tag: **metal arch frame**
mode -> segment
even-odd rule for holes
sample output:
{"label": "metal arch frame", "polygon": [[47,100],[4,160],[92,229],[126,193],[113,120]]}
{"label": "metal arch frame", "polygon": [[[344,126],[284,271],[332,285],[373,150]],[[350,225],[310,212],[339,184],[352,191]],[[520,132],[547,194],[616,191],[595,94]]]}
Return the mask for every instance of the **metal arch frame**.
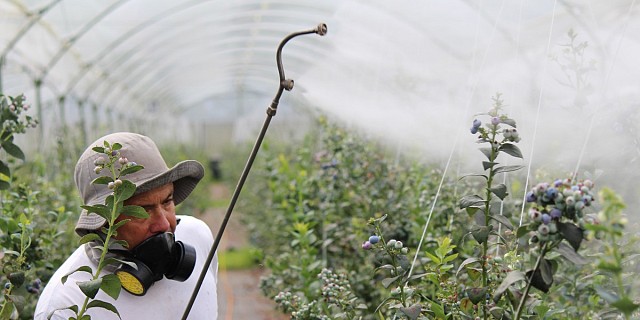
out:
{"label": "metal arch frame", "polygon": [[[3,88],[2,74],[4,73],[2,71],[5,60],[8,54],[19,41],[36,23],[40,21],[45,14],[63,0],[53,0],[48,4],[38,10],[36,14],[32,15],[28,23],[19,30],[13,38],[9,41],[7,45],[0,54],[0,93]],[[24,8],[21,7],[21,9],[26,16]],[[18,5],[14,3],[14,5]]]}
{"label": "metal arch frame", "polygon": [[[70,87],[67,88],[67,93],[69,93],[72,89],[79,81],[89,70],[93,66],[97,63],[97,60],[87,65],[87,67],[82,70],[80,74],[71,81],[69,82],[73,82]],[[134,56],[130,56],[118,60],[115,67],[113,67],[117,69],[124,68],[130,60],[134,58]],[[223,34],[232,30],[231,32],[245,29],[246,25],[242,25],[231,28],[226,28],[221,31],[213,33],[215,34]],[[101,85],[105,83],[98,80],[96,80],[88,87],[93,90],[87,90],[90,94],[96,91],[92,89],[97,89]],[[109,75],[113,75],[114,73],[113,68],[104,65],[101,69],[108,69],[111,71],[109,73],[105,73],[106,77],[102,77],[99,79],[108,79]],[[155,43],[154,45],[163,45],[166,41],[171,41],[171,38],[165,37]],[[143,68],[145,67],[144,63],[136,63],[136,61],[133,61],[128,64],[134,64],[136,69]],[[129,69],[125,76],[130,76],[133,74]],[[141,46],[136,46],[136,48],[141,48],[145,46],[139,45]],[[210,37],[212,34],[205,34],[205,36]],[[116,43],[120,42],[120,39],[116,39]],[[105,57],[106,53],[99,55]],[[149,60],[147,56],[145,60]],[[134,94],[133,92],[130,94]],[[251,25],[253,24],[246,24]]]}

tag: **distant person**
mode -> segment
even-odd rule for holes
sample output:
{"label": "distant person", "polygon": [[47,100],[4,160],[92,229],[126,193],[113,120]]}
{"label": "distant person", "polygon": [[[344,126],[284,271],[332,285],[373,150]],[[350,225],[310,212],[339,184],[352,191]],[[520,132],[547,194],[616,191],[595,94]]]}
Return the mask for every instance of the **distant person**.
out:
{"label": "distant person", "polygon": [[[101,272],[107,274],[116,272],[123,283],[123,289],[116,301],[100,290],[95,298],[113,304],[123,320],[162,319],[172,320],[181,319],[203,267],[213,242],[213,237],[208,225],[192,216],[176,215],[175,206],[182,202],[193,190],[204,175],[204,168],[199,162],[192,160],[183,161],[169,169],[154,142],[148,137],[134,133],[122,132],[105,136],[97,140],[86,149],[77,162],[74,173],[76,185],[85,205],[104,204],[106,197],[113,192],[105,185],[90,184],[99,175],[95,173],[95,160],[104,155],[91,150],[95,146],[103,146],[103,141],[122,144],[121,157],[141,165],[145,168],[123,177],[137,185],[136,193],[124,203],[143,207],[149,215],[148,219],[133,218],[122,215],[117,220],[132,219],[117,230],[117,239],[128,241],[128,249],[124,247],[111,249],[108,255],[137,263],[138,269],[126,269],[127,265],[116,265]],[[81,307],[86,297],[77,286],[76,282],[90,280],[91,275],[87,272],[74,272],[63,285],[61,278],[82,266],[89,266],[95,271],[101,253],[98,242],[90,242],[79,247],[54,274],[45,287],[38,301],[34,319],[68,319],[75,314],[69,310],[61,310],[73,305]],[[207,271],[205,279],[189,315],[189,319],[217,319],[217,257]],[[105,237],[100,228],[105,227],[105,219],[83,209],[75,228],[76,233],[82,236],[89,233],[96,233]],[[119,320],[114,312],[95,306],[87,311],[93,320]],[[118,269],[128,271],[145,279],[146,287],[128,284],[127,272],[117,273]]]}

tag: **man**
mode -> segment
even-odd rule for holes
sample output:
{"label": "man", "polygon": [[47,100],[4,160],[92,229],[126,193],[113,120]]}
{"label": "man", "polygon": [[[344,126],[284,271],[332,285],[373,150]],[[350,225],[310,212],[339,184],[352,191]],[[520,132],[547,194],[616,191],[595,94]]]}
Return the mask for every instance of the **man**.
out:
{"label": "man", "polygon": [[[205,223],[191,216],[176,216],[175,206],[185,199],[204,175],[204,167],[195,160],[183,161],[169,169],[154,142],[148,137],[134,133],[122,132],[108,135],[97,140],[85,150],[75,167],[75,182],[85,205],[104,204],[105,200],[113,191],[106,185],[90,183],[97,177],[96,160],[106,155],[93,151],[92,147],[103,146],[103,141],[121,144],[120,155],[124,162],[129,161],[142,165],[144,169],[122,177],[136,184],[136,193],[124,203],[143,207],[150,216],[145,219],[121,215],[117,220],[132,219],[117,230],[116,239],[128,241],[129,246],[110,251],[109,255],[136,263],[138,268],[130,268],[127,264],[113,266],[102,271],[103,275],[115,272],[123,283],[123,289],[116,301],[101,290],[95,298],[113,304],[118,311],[121,319],[129,320],[138,319],[181,319],[203,267],[213,241],[211,231]],[[76,314],[64,308],[75,305],[81,308],[86,297],[78,287],[77,282],[90,280],[91,276],[88,272],[74,272],[63,285],[61,278],[82,266],[90,266],[95,272],[101,253],[98,242],[90,242],[79,247],[54,274],[42,292],[35,311],[35,319],[68,319]],[[217,319],[217,257],[206,272],[205,280],[189,315],[189,319]],[[101,216],[83,210],[74,230],[81,236],[95,232],[104,238],[101,228],[107,223]],[[149,282],[146,287],[127,285],[128,279],[121,274],[144,272],[151,270],[146,278]],[[104,308],[94,307],[86,312],[95,320],[119,319],[115,313]],[[158,262],[169,258],[172,263],[162,264],[158,272]]]}

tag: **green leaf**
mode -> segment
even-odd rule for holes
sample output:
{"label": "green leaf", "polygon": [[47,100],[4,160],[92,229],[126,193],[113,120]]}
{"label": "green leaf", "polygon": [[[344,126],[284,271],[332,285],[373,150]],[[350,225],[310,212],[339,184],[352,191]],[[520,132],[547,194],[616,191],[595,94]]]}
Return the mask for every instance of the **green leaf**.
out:
{"label": "green leaf", "polygon": [[399,276],[394,276],[396,277],[386,278],[381,281],[381,282],[384,287],[387,288],[394,282],[399,278],[401,277]]}
{"label": "green leaf", "polygon": [[523,158],[523,156],[520,150],[516,145],[509,143],[505,143],[500,146],[498,150],[506,153],[512,156],[519,158]]}
{"label": "green leaf", "polygon": [[[417,303],[409,307],[401,307],[400,310],[403,313],[410,319],[413,320],[417,319],[421,312],[421,305]],[[432,308],[430,309],[435,312],[433,305],[436,303],[432,303]],[[441,306],[440,308],[441,310],[443,315],[444,315],[444,311]]]}
{"label": "green leaf", "polygon": [[513,226],[507,217],[497,214],[493,214],[495,215],[490,215],[490,218],[495,220],[503,225],[510,230],[513,230],[514,227]]}
{"label": "green leaf", "polygon": [[618,273],[622,272],[622,268],[619,263],[601,260],[597,265],[598,269],[614,273]]}
{"label": "green leaf", "polygon": [[97,241],[103,244],[103,240],[102,239],[98,234],[94,233],[89,233],[85,235],[79,240],[79,244],[84,244],[93,241]]}
{"label": "green leaf", "polygon": [[101,176],[96,178],[90,183],[93,184],[99,184],[106,185],[109,183],[114,181],[112,177],[108,176]]}
{"label": "green leaf", "polygon": [[524,167],[523,165],[512,165],[510,166],[505,166],[499,167],[494,170],[494,174],[510,172],[516,171]]}
{"label": "green leaf", "polygon": [[462,209],[473,206],[479,205],[483,205],[486,201],[481,197],[477,195],[467,195],[460,199],[459,206],[460,209]]}
{"label": "green leaf", "polygon": [[111,149],[114,150],[120,150],[122,147],[123,146],[119,143],[114,143],[111,145]]}
{"label": "green leaf", "polygon": [[523,224],[517,229],[516,233],[516,237],[519,238],[524,237],[522,236],[528,235],[531,230],[529,230],[530,225],[528,224]]}
{"label": "green leaf", "polygon": [[130,219],[123,219],[114,224],[112,227],[113,230],[116,230],[128,222],[132,220]]}
{"label": "green leaf", "polygon": [[98,146],[94,147],[93,146],[92,150],[98,153],[104,153],[104,148],[102,147],[96,147]]}
{"label": "green leaf", "polygon": [[471,233],[475,240],[480,244],[482,244],[487,241],[488,238],[493,226],[489,225],[491,226],[481,226],[476,229],[471,231]]}
{"label": "green leaf", "polygon": [[461,180],[467,177],[482,177],[486,180],[488,180],[488,176],[480,174],[468,174],[463,176],[458,180]]}
{"label": "green leaf", "polygon": [[97,278],[99,279],[85,281],[81,281],[77,282],[77,284],[81,291],[88,297],[92,299],[94,299],[100,288],[102,283],[102,278]]}
{"label": "green leaf", "polygon": [[499,299],[502,295],[510,286],[519,281],[525,280],[525,275],[521,271],[515,270],[516,271],[512,271],[508,274],[507,275],[502,282],[494,292],[494,300],[495,300]]}
{"label": "green leaf", "polygon": [[8,181],[0,180],[0,190],[5,190],[9,189],[11,185],[10,184]]}
{"label": "green leaf", "polygon": [[627,297],[623,297],[623,298],[613,303],[611,303],[612,306],[623,312],[626,316],[630,316],[640,305],[639,305],[635,303]]}
{"label": "green leaf", "polygon": [[514,128],[516,128],[516,124],[515,120],[508,118],[501,118],[500,122],[508,125]]}
{"label": "green leaf", "polygon": [[121,215],[124,215],[132,217],[144,219],[149,218],[149,215],[143,207],[134,205],[125,205],[120,212]]}
{"label": "green leaf", "polygon": [[576,251],[578,251],[580,246],[583,239],[583,230],[579,228],[579,227],[572,223],[567,223],[557,222],[557,226],[558,232],[562,235],[564,239],[568,241],[574,249]]}
{"label": "green leaf", "polygon": [[611,304],[618,300],[619,299],[617,295],[608,291],[604,288],[596,285],[595,289],[599,296],[607,302],[607,303]]}
{"label": "green leaf", "polygon": [[77,272],[86,272],[90,274],[92,274],[93,270],[88,266],[81,266],[75,270],[65,275],[61,278],[61,282],[64,284],[69,276]]}
{"label": "green leaf", "polygon": [[538,270],[531,270],[527,271],[526,276],[531,281],[531,285],[535,288],[547,294],[552,283],[546,283],[541,273],[540,269],[536,269]]}
{"label": "green leaf", "polygon": [[479,211],[484,212],[484,211],[483,207],[473,206],[465,208],[466,211],[469,216],[470,217],[474,216],[478,210]]}
{"label": "green leaf", "polygon": [[0,314],[0,319],[11,319],[11,315],[12,315],[15,309],[15,305],[11,302],[9,301],[5,301],[4,308],[3,306],[2,311]]}
{"label": "green leaf", "polygon": [[114,195],[118,202],[121,202],[126,200],[130,198],[135,193],[136,187],[131,181],[127,180],[122,180],[123,183],[115,189]]}
{"label": "green leaf", "polygon": [[424,254],[436,264],[438,264],[442,263],[441,259],[438,257],[428,252],[424,252],[426,253]]}
{"label": "green leaf", "polygon": [[110,209],[106,206],[102,204],[92,205],[94,206],[84,205],[80,207],[86,210],[90,213],[95,213],[102,217],[106,220],[110,220],[109,219],[111,215]]}
{"label": "green leaf", "polygon": [[500,184],[489,189],[489,191],[490,191],[503,201],[504,199],[508,194],[506,185],[501,183],[502,184]]}
{"label": "green leaf", "polygon": [[125,176],[129,174],[131,174],[143,169],[144,167],[141,165],[135,165],[133,166],[128,166],[123,170],[120,173],[120,177]]}
{"label": "green leaf", "polygon": [[430,304],[430,308],[431,310],[434,314],[437,320],[438,319],[446,319],[446,316],[445,311],[442,305],[439,304],[434,301],[427,299],[427,300]]}
{"label": "green leaf", "polygon": [[114,274],[109,274],[102,277],[102,282],[100,288],[104,292],[115,300],[117,300],[119,295],[121,291],[121,283],[118,277]]}
{"label": "green leaf", "polygon": [[105,309],[114,312],[121,320],[121,318],[116,308],[112,304],[99,300],[93,300],[87,305],[87,309],[97,307]]}
{"label": "green leaf", "polygon": [[551,264],[549,260],[545,259],[543,259],[540,264],[540,266],[539,270],[541,271],[541,275],[544,282],[550,285],[553,283],[553,272]]}
{"label": "green leaf", "polygon": [[460,271],[468,265],[474,263],[481,261],[479,259],[474,257],[470,257],[470,258],[465,259],[460,265],[456,273],[456,277]]}
{"label": "green leaf", "polygon": [[460,307],[461,311],[468,315],[469,315],[473,312],[473,308],[474,304],[472,303],[470,299],[465,297],[460,302]]}
{"label": "green leaf", "polygon": [[484,161],[482,163],[484,170],[487,170],[498,164],[499,163],[494,162]]}
{"label": "green leaf", "polygon": [[0,161],[0,174],[2,174],[8,177],[12,176],[11,175],[10,168],[2,161]]}
{"label": "green leaf", "polygon": [[565,258],[571,262],[577,265],[584,265],[588,263],[588,260],[583,257],[576,252],[573,248],[564,242],[562,242],[554,249],[559,253]]}
{"label": "green leaf", "polygon": [[482,301],[486,299],[487,289],[488,288],[468,288],[470,289],[466,289],[466,291],[467,295],[473,304],[477,304]]}
{"label": "green leaf", "polygon": [[479,148],[479,149],[489,160],[493,160],[491,159],[492,153],[492,148]]}
{"label": "green leaf", "polygon": [[14,157],[24,161],[25,160],[25,156],[21,149],[10,141],[3,141],[1,145],[4,150],[9,154]]}

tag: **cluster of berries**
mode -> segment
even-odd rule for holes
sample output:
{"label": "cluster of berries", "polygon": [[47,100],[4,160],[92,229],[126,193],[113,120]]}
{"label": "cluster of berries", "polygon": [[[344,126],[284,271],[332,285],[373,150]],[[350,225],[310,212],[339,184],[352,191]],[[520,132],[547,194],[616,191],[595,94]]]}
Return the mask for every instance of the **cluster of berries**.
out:
{"label": "cluster of berries", "polygon": [[318,274],[318,278],[322,281],[323,284],[321,292],[326,302],[335,304],[339,304],[345,301],[342,300],[348,300],[351,293],[351,287],[349,282],[345,274],[336,274],[329,269],[323,268],[320,274]]}
{"label": "cluster of berries", "polygon": [[[110,149],[105,147],[105,153],[111,158],[118,158],[118,162],[121,166],[120,171],[124,170],[125,168],[137,165],[137,163],[132,161],[131,162],[125,157],[120,157],[119,151]],[[95,173],[98,174],[106,167],[112,165],[113,161],[105,159],[104,157],[98,157],[94,162],[95,167],[94,170]],[[110,189],[114,189],[119,186],[123,183],[121,179],[117,179],[108,183],[107,187]]]}
{"label": "cluster of berries", "polygon": [[537,236],[531,240],[534,242],[539,241],[554,240],[559,238],[557,222],[561,222],[563,218],[575,223],[582,229],[587,221],[584,211],[587,206],[588,208],[595,199],[592,191],[595,184],[590,180],[585,180],[572,185],[571,179],[558,179],[553,184],[545,183],[540,183],[533,187],[531,191],[526,194],[526,202],[535,204],[529,210],[529,215],[537,229]]}
{"label": "cluster of berries", "polygon": [[20,114],[29,110],[30,106],[23,102],[27,99],[23,94],[14,98],[8,96],[9,100],[5,100],[5,96],[0,94],[0,105],[4,110],[5,108],[10,112],[2,115],[2,129],[4,132],[25,133],[27,128],[35,128],[39,122],[35,119],[29,116],[24,117],[24,121],[19,119]]}
{"label": "cluster of berries", "polygon": [[[392,239],[387,242],[386,246],[387,248],[399,250],[402,254],[407,254],[408,252],[408,248],[404,247],[403,243],[394,239]],[[380,239],[380,237],[376,235],[371,235],[368,240],[362,243],[362,247],[364,250],[368,250],[372,248],[375,244],[379,243]]]}
{"label": "cluster of berries", "polygon": [[481,126],[482,124],[482,122],[480,120],[476,119],[474,119],[472,123],[472,126],[470,130],[471,134],[476,134]]}

